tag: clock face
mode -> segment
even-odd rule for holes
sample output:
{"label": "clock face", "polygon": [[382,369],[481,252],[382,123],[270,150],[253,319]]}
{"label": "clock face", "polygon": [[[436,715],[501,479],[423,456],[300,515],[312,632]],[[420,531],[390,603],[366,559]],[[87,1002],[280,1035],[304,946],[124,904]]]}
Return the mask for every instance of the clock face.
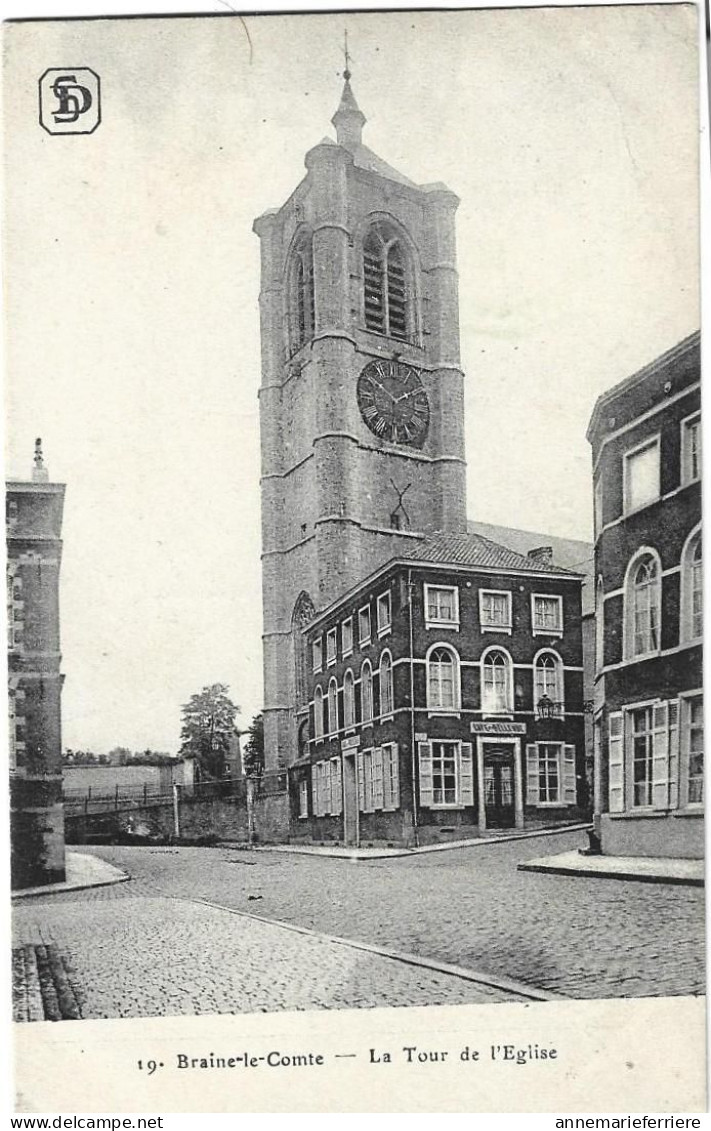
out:
{"label": "clock face", "polygon": [[359,375],[357,386],[357,398],[362,417],[369,429],[381,440],[418,447],[422,447],[428,431],[430,414],[428,397],[417,371],[411,366],[401,362],[386,360],[373,360],[366,365]]}

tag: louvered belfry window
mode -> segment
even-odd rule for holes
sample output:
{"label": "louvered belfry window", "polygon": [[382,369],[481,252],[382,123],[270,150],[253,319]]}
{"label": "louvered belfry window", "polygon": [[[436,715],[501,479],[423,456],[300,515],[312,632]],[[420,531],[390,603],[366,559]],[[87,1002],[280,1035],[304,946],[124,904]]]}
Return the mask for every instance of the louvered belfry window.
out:
{"label": "louvered belfry window", "polygon": [[385,224],[376,224],[370,230],[364,243],[363,259],[365,324],[367,329],[401,340],[407,340],[412,336],[410,307],[411,301],[406,260],[401,243],[391,228]]}
{"label": "louvered belfry window", "polygon": [[304,241],[295,252],[292,266],[291,285],[292,329],[292,353],[313,337],[315,325],[315,312],[312,249],[310,242]]}

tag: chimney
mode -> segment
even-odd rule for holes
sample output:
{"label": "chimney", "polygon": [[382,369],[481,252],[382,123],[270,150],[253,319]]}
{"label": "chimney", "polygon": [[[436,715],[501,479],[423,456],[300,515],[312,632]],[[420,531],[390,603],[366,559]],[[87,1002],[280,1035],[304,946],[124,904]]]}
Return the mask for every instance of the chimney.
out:
{"label": "chimney", "polygon": [[553,548],[550,546],[539,546],[528,551],[527,556],[530,560],[538,564],[553,565]]}
{"label": "chimney", "polygon": [[42,443],[41,438],[37,438],[35,442],[34,463],[32,471],[32,482],[48,482],[49,478],[48,471],[44,465],[42,449]]}

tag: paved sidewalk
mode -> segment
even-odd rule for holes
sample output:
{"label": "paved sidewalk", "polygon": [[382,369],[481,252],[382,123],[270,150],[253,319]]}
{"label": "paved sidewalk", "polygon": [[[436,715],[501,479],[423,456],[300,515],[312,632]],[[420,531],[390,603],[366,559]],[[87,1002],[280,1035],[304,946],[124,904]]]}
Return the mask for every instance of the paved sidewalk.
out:
{"label": "paved sidewalk", "polygon": [[628,857],[618,857],[602,855],[584,855],[574,850],[556,855],[526,861],[518,864],[518,870],[561,875],[592,877],[652,883],[704,886],[704,861],[672,858]]}
{"label": "paved sidewalk", "polygon": [[21,889],[12,893],[12,900],[19,900],[35,896],[42,896],[124,882],[130,878],[127,873],[94,855],[72,852],[66,852],[66,880],[62,882]]}

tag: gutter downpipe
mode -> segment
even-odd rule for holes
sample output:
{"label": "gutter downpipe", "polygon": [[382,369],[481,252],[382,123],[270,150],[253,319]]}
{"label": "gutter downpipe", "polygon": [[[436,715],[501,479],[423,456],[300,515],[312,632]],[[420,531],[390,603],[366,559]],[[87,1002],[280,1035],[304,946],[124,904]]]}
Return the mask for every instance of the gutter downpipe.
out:
{"label": "gutter downpipe", "polygon": [[411,777],[413,828],[415,847],[419,847],[418,822],[418,811],[416,781],[416,767],[417,763],[416,752],[415,729],[414,682],[414,638],[412,604],[413,585],[412,580],[412,569],[408,568],[408,600],[409,622],[410,680],[410,701]]}

